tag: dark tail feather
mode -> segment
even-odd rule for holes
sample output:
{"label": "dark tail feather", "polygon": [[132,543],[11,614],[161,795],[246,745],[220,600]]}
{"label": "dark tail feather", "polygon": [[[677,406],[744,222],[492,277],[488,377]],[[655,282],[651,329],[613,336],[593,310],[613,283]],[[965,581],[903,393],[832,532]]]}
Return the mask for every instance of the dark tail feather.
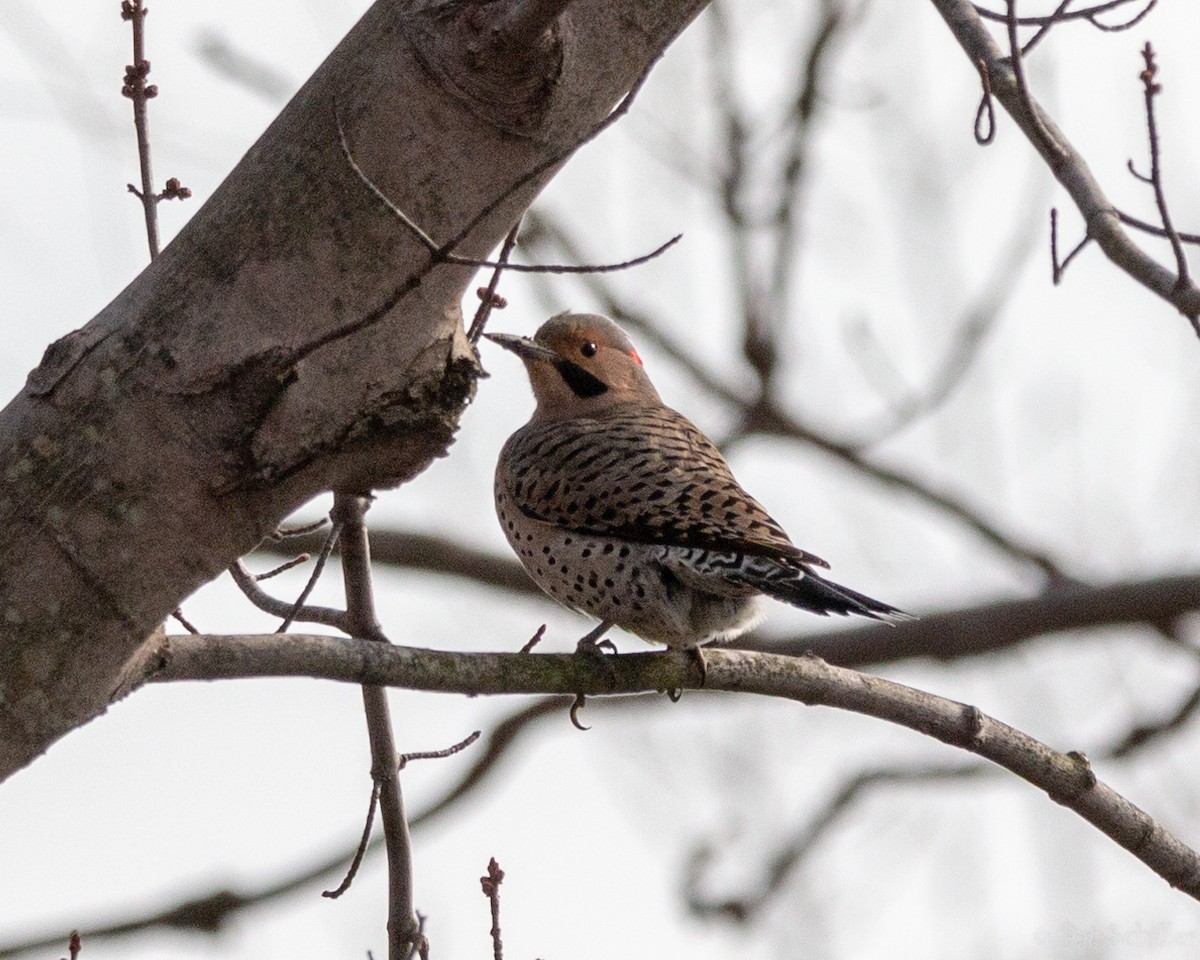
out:
{"label": "dark tail feather", "polygon": [[800,575],[786,579],[756,578],[752,581],[754,586],[771,597],[803,609],[822,615],[834,614],[845,615],[855,614],[877,620],[888,621],[915,619],[911,615],[899,609],[824,578],[810,571],[805,571]]}

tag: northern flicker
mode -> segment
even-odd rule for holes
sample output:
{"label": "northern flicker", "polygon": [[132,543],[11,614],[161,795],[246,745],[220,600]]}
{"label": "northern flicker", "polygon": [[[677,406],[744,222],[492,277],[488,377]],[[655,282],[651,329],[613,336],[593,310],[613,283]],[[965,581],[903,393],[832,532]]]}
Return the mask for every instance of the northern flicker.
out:
{"label": "northern flicker", "polygon": [[906,616],[902,611],[821,577],[814,569],[829,564],[796,546],[760,504],[740,487],[719,451],[689,420],[662,402],[629,338],[614,321],[602,316],[564,313],[547,320],[532,338],[490,333],[488,338],[523,359],[538,406],[529,422],[510,437],[500,455],[495,478],[495,507],[507,539],[533,580],[557,602],[602,621],[582,642],[592,643],[614,624],[646,640],[680,650],[741,635],[759,621],[757,598],[762,594],[819,614],[856,614],[880,620]]}

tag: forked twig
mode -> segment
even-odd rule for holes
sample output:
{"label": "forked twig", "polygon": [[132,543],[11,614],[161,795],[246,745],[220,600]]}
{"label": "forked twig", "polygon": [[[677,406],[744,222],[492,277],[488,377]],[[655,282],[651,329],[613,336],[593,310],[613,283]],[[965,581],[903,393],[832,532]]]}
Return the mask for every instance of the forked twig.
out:
{"label": "forked twig", "polygon": [[342,528],[341,522],[335,519],[332,524],[321,550],[318,555],[309,579],[287,615],[276,629],[275,633],[285,633],[305,608],[306,601],[319,580],[330,555],[339,538]]}
{"label": "forked twig", "polygon": [[682,234],[678,234],[648,253],[628,260],[614,263],[579,265],[558,264],[542,265],[514,264],[502,259],[498,261],[465,257],[452,253],[453,249],[460,241],[439,245],[376,185],[359,166],[349,146],[340,117],[335,110],[335,120],[342,152],[355,175],[401,224],[407,228],[437,263],[529,273],[570,274],[616,272],[640,265],[657,257],[682,239]]}
{"label": "forked twig", "polygon": [[501,309],[506,305],[506,301],[498,295],[497,290],[501,276],[508,264],[509,258],[516,244],[522,221],[519,217],[507,235],[501,247],[498,260],[487,285],[478,291],[480,303],[467,334],[469,342],[477,344],[493,309]]}
{"label": "forked twig", "polygon": [[[628,112],[658,59],[656,56],[646,67],[622,100],[609,114],[582,137],[538,163],[517,178],[478,211],[455,236],[437,249],[450,254],[492,213],[524,187],[564,161],[576,151],[598,137]],[[365,314],[352,321],[318,336],[292,351],[290,359],[295,363],[331,344],[355,335],[383,321],[400,302],[420,284],[422,280],[440,261],[432,258],[427,263],[404,278],[382,302]],[[333,112],[337,120],[336,104]]]}
{"label": "forked twig", "polygon": [[1152,187],[1164,233],[1171,245],[1176,261],[1177,289],[1181,289],[1187,285],[1189,277],[1189,269],[1181,238],[1173,225],[1162,184],[1159,141],[1154,103],[1162,88],[1156,79],[1157,71],[1154,50],[1148,41],[1142,51],[1145,66],[1139,76],[1142,81],[1149,146],[1151,168],[1149,176],[1138,174],[1131,159],[1128,163],[1128,169],[1138,179]]}
{"label": "forked twig", "polygon": [[318,623],[345,631],[346,616],[344,611],[328,607],[305,605],[297,606],[295,602],[280,600],[267,593],[259,586],[255,575],[250,572],[241,559],[228,570],[238,587],[253,605],[264,612],[280,618],[291,617],[293,622]]}

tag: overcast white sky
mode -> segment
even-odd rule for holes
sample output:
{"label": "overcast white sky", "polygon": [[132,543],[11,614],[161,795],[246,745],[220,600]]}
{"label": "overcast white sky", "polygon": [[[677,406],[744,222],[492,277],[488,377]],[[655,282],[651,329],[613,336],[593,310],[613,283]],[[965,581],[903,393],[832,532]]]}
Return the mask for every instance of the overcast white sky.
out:
{"label": "overcast white sky", "polygon": [[[491,786],[434,829],[417,833],[417,898],[439,958],[488,956],[488,918],[477,880],[493,855],[506,870],[503,925],[509,958],[927,957],[1193,957],[1200,940],[1198,908],[1070,814],[1018,783],[881,792],[803,867],[793,894],[749,933],[687,919],[677,891],[687,850],[702,837],[743,844],[717,875],[733,889],[756,876],[757,858],[861,765],[956,758],[947,750],[871,721],[791,705],[688,697],[619,717],[596,706],[586,736],[553,719]],[[871,5],[862,33],[843,49],[818,149],[797,333],[788,343],[789,399],[820,424],[867,423],[884,402],[858,347],[864,327],[909,383],[929,373],[1027,207],[1039,232],[1014,296],[960,399],[939,419],[889,442],[885,454],[952,488],[1096,580],[1197,569],[1199,345],[1183,320],[1088,251],[1058,289],[1049,286],[1045,209],[1067,204],[1006,118],[988,151],[970,138],[977,88],[959,50],[925,0]],[[64,920],[85,929],[210,886],[252,886],[354,841],[370,787],[358,690],[310,680],[160,687],[139,692],[0,787],[0,944]],[[49,342],[86,322],[145,265],[140,209],[124,188],[138,177],[129,103],[118,95],[130,38],[116,2],[59,5],[7,0],[0,35],[0,393],[13,396]],[[595,259],[623,259],[684,230],[683,247],[617,283],[716,370],[741,363],[714,203],[677,171],[712,163],[704,89],[705,25],[699,22],[669,54],[630,118],[567,167],[543,202],[577,227]],[[355,0],[156,2],[149,20],[155,175],[181,177],[197,200],[160,206],[166,238],[202,203],[279,110],[281,94],[251,90],[214,67],[212,51],[223,45],[252,58],[293,91],[366,8]],[[734,468],[802,544],[834,561],[840,579],[917,612],[1034,590],[1037,580],[923,508],[841,472],[813,452],[757,441],[737,448]],[[1151,36],[1160,54],[1165,175],[1179,226],[1200,230],[1200,126],[1195,123],[1200,12],[1192,2],[1169,2],[1125,35],[1073,29],[1051,37],[1031,67],[1040,92],[1117,202],[1151,217],[1150,196],[1123,169],[1128,156],[1145,166],[1137,49]],[[965,701],[1066,749],[1090,749],[1138,717],[1157,717],[1196,681],[1194,664],[1134,630],[1083,645],[1068,637],[963,668],[902,664],[886,675]],[[86,960],[383,956],[382,866],[370,863],[348,896],[332,904],[311,890],[242,916],[218,939],[176,934],[85,946]],[[533,406],[517,364],[485,352],[489,371],[449,458],[375,507],[377,523],[438,530],[503,552],[489,494],[495,452]],[[460,649],[515,649],[544,619],[555,649],[567,650],[586,624],[568,613],[434,576],[379,574],[383,623],[396,642]],[[807,3],[741,4],[743,95],[770,150],[771,105],[794,70],[794,48]],[[1200,797],[1195,736],[1167,741],[1142,762],[1099,772],[1195,844]],[[442,748],[515,708],[513,703],[397,693],[393,700],[400,749]],[[205,632],[272,629],[228,584],[213,585],[184,606]],[[642,351],[666,398],[718,436],[729,416],[651,347]],[[414,811],[467,766],[470,754],[405,772],[404,789]],[[548,305],[517,281],[495,328],[531,332]],[[594,306],[565,279],[553,288],[554,309]],[[777,633],[813,627],[800,612],[774,608]],[[314,600],[338,603],[335,565]],[[271,581],[285,595],[302,581]]]}

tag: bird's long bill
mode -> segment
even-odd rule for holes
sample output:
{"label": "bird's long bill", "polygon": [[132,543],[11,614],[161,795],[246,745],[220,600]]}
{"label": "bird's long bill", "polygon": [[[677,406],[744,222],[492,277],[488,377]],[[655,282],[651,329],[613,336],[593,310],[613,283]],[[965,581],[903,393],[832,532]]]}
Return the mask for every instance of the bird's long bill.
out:
{"label": "bird's long bill", "polygon": [[485,337],[503,348],[512,352],[524,360],[541,360],[555,365],[563,359],[556,353],[528,338],[514,335],[485,333]]}

